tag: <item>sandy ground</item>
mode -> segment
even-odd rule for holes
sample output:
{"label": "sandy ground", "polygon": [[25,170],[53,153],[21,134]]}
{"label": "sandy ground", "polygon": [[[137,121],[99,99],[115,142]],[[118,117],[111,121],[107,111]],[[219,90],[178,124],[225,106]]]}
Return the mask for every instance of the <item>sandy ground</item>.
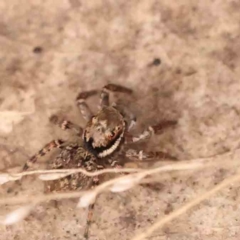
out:
{"label": "sandy ground", "polygon": [[[50,124],[48,118],[56,112],[84,126],[85,122],[79,114],[75,104],[75,98],[78,92],[101,87],[110,82],[125,85],[135,90],[135,96],[131,106],[137,115],[141,128],[165,119],[178,119],[177,128],[167,130],[148,144],[149,148],[167,151],[181,160],[212,156],[232,152],[228,155],[220,155],[219,159],[229,162],[239,159],[240,153],[236,150],[239,144],[240,128],[239,114],[240,110],[240,91],[239,76],[240,72],[239,43],[240,26],[239,1],[188,1],[150,0],[132,1],[28,0],[2,0],[0,4],[0,109],[0,170],[20,166],[46,143],[56,137],[69,137]],[[102,240],[129,240],[137,233],[199,194],[203,193],[235,172],[229,163],[228,167],[220,165],[213,168],[189,172],[182,174],[166,174],[153,189],[140,186],[126,192],[117,194],[105,193],[98,197],[89,239]],[[147,239],[156,240],[236,240],[240,238],[239,222],[240,218],[240,184],[234,184],[209,199],[156,232]],[[83,239],[82,235],[86,219],[86,210],[75,208],[77,201],[65,200],[58,203],[58,208],[50,203],[40,205],[23,221],[11,226],[0,226],[0,240],[47,239]],[[42,183],[33,177],[28,177],[17,183],[7,183],[0,189],[1,199],[8,195],[17,197],[23,194],[39,194],[42,190]],[[1,206],[0,215],[4,216],[10,210],[10,206]]]}

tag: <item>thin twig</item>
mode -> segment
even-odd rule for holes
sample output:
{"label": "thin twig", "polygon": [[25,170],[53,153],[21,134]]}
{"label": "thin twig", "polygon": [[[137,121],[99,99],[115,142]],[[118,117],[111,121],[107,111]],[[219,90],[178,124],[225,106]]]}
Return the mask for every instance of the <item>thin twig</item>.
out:
{"label": "thin twig", "polygon": [[[118,182],[123,179],[128,178],[131,176],[138,178],[143,178],[151,174],[155,174],[160,172],[164,172],[180,170],[188,170],[197,169],[201,167],[205,167],[203,163],[196,163],[192,162],[192,163],[184,163],[173,164],[166,166],[161,167],[154,169],[147,170],[143,170],[140,172],[129,175],[116,178],[103,183],[97,187],[93,190],[91,190],[97,194],[98,194],[106,189],[107,189],[113,185],[113,184]],[[36,195],[32,196],[19,196],[18,198],[14,197],[4,198],[0,199],[0,205],[6,204],[10,204],[31,203],[36,204],[42,202],[56,199],[77,198],[88,192],[88,193],[91,191],[77,191],[75,192],[58,193],[50,194],[45,194],[37,196]]]}
{"label": "thin twig", "polygon": [[[85,169],[79,168],[73,168],[71,169],[61,169],[41,170],[37,170],[24,172],[16,173],[4,172],[0,173],[0,177],[4,177],[8,176],[11,181],[11,177],[15,180],[14,178],[19,179],[24,176],[30,175],[41,174],[62,173],[70,174],[77,173],[82,173],[87,176],[91,177],[107,173],[131,173],[144,171],[144,169],[140,168],[123,168],[119,169],[113,168],[109,169],[105,169],[93,172],[86,171]],[[170,162],[170,166],[174,167],[176,164],[177,170],[179,170],[178,168],[179,164],[202,164],[206,167],[216,166],[217,165],[221,164],[221,167],[228,166],[229,166],[229,161],[225,161],[225,158],[223,158],[222,157],[226,157],[231,154],[235,155],[235,152],[239,149],[235,149],[232,151],[230,151],[226,153],[217,155],[217,156],[213,156],[205,158],[200,158],[189,160],[183,160],[179,163],[167,161],[161,162],[161,166],[154,169],[153,171],[157,171],[162,168],[162,164],[169,164]],[[136,163],[140,163],[139,164],[143,163],[143,161],[136,161]],[[215,159],[220,156],[222,159],[218,160]],[[192,168],[196,167],[193,165],[191,165]],[[237,161],[236,166],[238,163]],[[149,170],[152,171],[152,169]]]}
{"label": "thin twig", "polygon": [[41,174],[60,173],[67,173],[71,174],[76,173],[83,173],[84,175],[92,177],[95,176],[107,173],[129,173],[138,172],[144,169],[132,168],[128,168],[116,169],[118,168],[105,169],[93,172],[86,171],[85,169],[81,168],[73,168],[71,169],[59,169],[41,170],[37,170],[24,172],[18,173],[7,173],[14,177],[18,177],[30,175]]}
{"label": "thin twig", "polygon": [[166,224],[175,219],[189,210],[199,204],[224,188],[238,181],[240,181],[240,176],[239,171],[233,176],[228,178],[220,183],[210,190],[205,193],[200,195],[191,201],[166,216],[157,220],[157,222],[153,224],[153,225],[146,229],[141,233],[135,236],[132,240],[141,240],[145,239],[153,233],[153,232],[162,227]]}
{"label": "thin twig", "polygon": [[148,170],[143,169],[139,168],[124,168],[116,169],[118,168],[105,169],[93,172],[85,171],[87,170],[80,168],[68,169],[64,169],[42,170],[37,170],[24,172],[16,173],[0,173],[0,179],[2,179],[2,184],[9,181],[13,181],[21,179],[24,176],[37,174],[40,175],[44,175],[59,174],[59,179],[60,178],[62,177],[60,175],[65,176],[70,175],[76,173],[81,173],[87,176],[91,177],[106,173],[129,173],[144,172],[148,171],[147,174],[154,174],[155,172],[162,171],[162,168],[168,167],[166,169],[167,172],[169,168],[170,169],[174,170],[174,169],[178,170],[185,169],[193,168],[202,166],[207,166],[207,164],[202,162],[202,161],[197,162],[189,161],[185,161],[185,162],[170,164],[166,166],[160,166],[160,167]]}

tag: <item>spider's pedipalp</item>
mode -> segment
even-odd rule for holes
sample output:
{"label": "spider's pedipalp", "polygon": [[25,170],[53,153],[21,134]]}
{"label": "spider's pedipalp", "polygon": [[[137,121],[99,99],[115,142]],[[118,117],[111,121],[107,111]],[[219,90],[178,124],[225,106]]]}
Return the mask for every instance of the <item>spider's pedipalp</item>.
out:
{"label": "spider's pedipalp", "polygon": [[113,107],[119,111],[124,118],[125,121],[127,126],[126,125],[127,131],[131,131],[132,128],[136,125],[137,119],[135,115],[129,110],[124,107],[120,106],[121,105],[114,104]]}
{"label": "spider's pedipalp", "polygon": [[130,122],[128,127],[128,131],[130,131],[136,124],[136,118],[134,115],[131,119],[130,117]]}

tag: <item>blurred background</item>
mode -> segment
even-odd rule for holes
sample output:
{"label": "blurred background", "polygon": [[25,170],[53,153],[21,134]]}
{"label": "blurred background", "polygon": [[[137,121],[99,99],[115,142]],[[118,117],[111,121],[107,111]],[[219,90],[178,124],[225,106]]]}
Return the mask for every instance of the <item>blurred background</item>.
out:
{"label": "blurred background", "polygon": [[[134,97],[125,101],[136,115],[139,121],[139,129],[163,120],[172,119],[178,120],[178,125],[173,129],[169,129],[149,142],[148,147],[155,150],[165,151],[183,160],[216,156],[233,151],[239,147],[240,125],[239,117],[240,109],[240,87],[239,76],[240,72],[239,41],[240,28],[239,1],[187,1],[152,0],[112,1],[91,0],[87,1],[73,0],[13,0],[9,1],[1,0],[0,5],[0,166],[1,171],[21,165],[47,142],[59,136],[69,137],[67,133],[63,133],[49,123],[49,117],[53,114],[59,114],[83,126],[85,123],[79,113],[75,103],[75,98],[80,91],[101,88],[108,83],[121,84],[134,90]],[[169,213],[198,194],[206,191],[234,172],[230,165],[224,168],[220,165],[210,169],[201,170],[179,176],[169,174],[159,182],[157,190],[141,187],[119,194],[105,193],[100,196],[96,205],[90,239],[108,239],[115,240],[130,239],[139,231],[151,225],[156,219]],[[239,192],[240,185],[235,184],[156,232],[148,239],[155,240],[195,240],[199,239],[212,240],[237,240],[240,236],[239,223],[240,219]],[[65,200],[60,201],[57,208],[50,203],[38,206],[29,217],[13,226],[0,226],[0,240],[13,239],[17,240],[30,239],[81,239],[86,219],[86,211],[75,209],[75,202]],[[27,194],[40,193],[43,184],[32,176],[18,183],[8,183],[0,188],[1,199],[7,196],[19,196],[23,190]],[[234,151],[234,155],[224,156],[227,162],[239,157],[238,151]],[[96,110],[97,98],[90,101],[91,107]],[[0,216],[9,211],[9,207],[1,207]]]}

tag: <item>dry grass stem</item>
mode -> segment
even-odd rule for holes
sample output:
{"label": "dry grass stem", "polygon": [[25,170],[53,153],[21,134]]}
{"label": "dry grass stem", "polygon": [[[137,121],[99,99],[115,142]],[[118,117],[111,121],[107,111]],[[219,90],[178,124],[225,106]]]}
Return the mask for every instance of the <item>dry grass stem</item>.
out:
{"label": "dry grass stem", "polygon": [[[67,169],[40,170],[36,170],[17,173],[10,173],[8,172],[0,173],[0,184],[10,181],[19,180],[24,176],[33,175],[39,175],[39,178],[43,180],[50,180],[52,179],[47,179],[47,175],[54,174],[59,174],[60,177],[63,176],[63,177],[74,173],[82,173],[87,176],[91,177],[107,173],[133,173],[145,171],[150,171],[149,174],[161,171],[165,171],[182,170],[194,168],[205,167],[218,166],[221,162],[221,167],[230,166],[236,165],[232,162],[226,161],[226,157],[231,154],[235,155],[235,152],[239,149],[235,149],[237,150],[227,152],[227,153],[217,155],[212,157],[192,159],[193,160],[182,160],[178,163],[170,161],[159,161],[161,166],[153,169],[148,170],[140,168],[128,168],[116,169],[118,168],[105,169],[93,172],[86,171],[86,170],[81,168]],[[135,162],[140,164],[148,161],[142,161],[140,160]],[[239,164],[238,161],[235,161],[237,166]],[[162,166],[164,164],[169,164],[166,166]],[[222,159],[215,159],[219,157]],[[232,157],[228,159],[232,159]]]}
{"label": "dry grass stem", "polygon": [[[137,179],[141,179],[147,176],[158,173],[163,172],[185,170],[191,170],[198,169],[201,167],[205,167],[203,163],[188,162],[186,163],[181,163],[173,164],[156,168],[147,170],[141,170],[140,172],[134,173],[129,175],[116,178],[103,183],[91,191],[93,191],[97,194],[107,189],[116,183],[123,180],[123,179],[127,179],[130,177],[134,179],[137,178]],[[9,204],[30,203],[36,204],[38,203],[51,200],[56,199],[76,198],[82,196],[82,195],[87,192],[81,191],[82,192],[76,191],[78,192],[71,192],[51,194],[46,195],[32,196],[19,196],[18,198],[12,197],[0,199],[0,204]],[[35,174],[44,171],[33,171]],[[110,172],[116,172],[112,169],[109,169],[109,171],[106,171],[107,169],[105,171],[105,172],[109,172],[111,170],[113,170],[113,171]],[[123,172],[124,169],[119,169],[118,168],[119,172]],[[93,176],[97,175],[97,172],[93,173],[90,174],[94,174]],[[105,170],[101,171],[97,171],[103,173],[104,171]],[[79,171],[80,173],[80,169],[75,169]],[[133,170],[137,170],[135,169],[130,169]],[[44,172],[48,172],[47,170]]]}
{"label": "dry grass stem", "polygon": [[157,222],[153,224],[153,225],[146,229],[141,233],[135,236],[132,240],[141,240],[145,239],[153,233],[153,232],[162,227],[166,224],[175,219],[189,210],[199,204],[224,188],[240,180],[240,176],[239,171],[233,176],[228,178],[217,185],[210,190],[205,193],[200,195],[191,201],[166,216],[157,220]]}
{"label": "dry grass stem", "polygon": [[[94,172],[89,172],[82,168],[73,169],[36,170],[18,173],[4,173],[0,174],[0,183],[4,183],[21,179],[24,176],[36,174],[42,180],[52,180],[61,178],[74,173],[79,173],[79,172],[91,177],[107,173],[130,173],[128,174],[105,182],[90,191],[82,191],[44,194],[37,196],[19,196],[18,198],[12,197],[0,199],[0,204],[12,205],[21,204],[28,204],[15,210],[4,217],[1,223],[5,225],[12,224],[25,218],[30,212],[33,206],[48,201],[75,198],[80,198],[77,207],[86,207],[94,201],[98,194],[107,190],[114,192],[118,192],[125,191],[135,186],[140,183],[155,181],[157,180],[149,178],[149,177],[161,172],[165,172],[187,170],[195,170],[202,168],[221,166],[222,169],[224,166],[231,167],[239,165],[237,160],[232,162],[226,161],[226,156],[236,152],[227,152],[229,153],[208,158],[196,159],[188,161],[182,161],[178,163],[173,163],[150,169],[131,168],[113,169],[106,169]],[[202,195],[163,218],[159,220],[145,231],[136,236],[133,240],[139,240],[144,239],[153,233],[157,229],[184,213],[191,208],[195,206],[226,186],[240,179],[240,176],[236,175],[224,181],[203,195]]]}
{"label": "dry grass stem", "polygon": [[[180,163],[176,163],[170,164],[166,166],[161,166],[153,169],[147,170],[139,168],[129,168],[115,169],[117,168],[111,169],[105,169],[93,172],[86,171],[86,170],[81,168],[69,169],[65,169],[43,170],[37,170],[18,173],[0,173],[0,184],[3,184],[9,181],[13,181],[21,179],[23,176],[32,175],[38,174],[40,179],[43,180],[51,180],[60,178],[65,177],[74,173],[82,173],[87,176],[91,177],[107,173],[131,173],[142,172],[145,174],[152,174],[163,171],[168,171],[179,170],[192,169],[207,166],[204,162],[200,161],[196,162],[191,160],[192,161],[185,161]],[[59,176],[56,175],[59,174]]]}

